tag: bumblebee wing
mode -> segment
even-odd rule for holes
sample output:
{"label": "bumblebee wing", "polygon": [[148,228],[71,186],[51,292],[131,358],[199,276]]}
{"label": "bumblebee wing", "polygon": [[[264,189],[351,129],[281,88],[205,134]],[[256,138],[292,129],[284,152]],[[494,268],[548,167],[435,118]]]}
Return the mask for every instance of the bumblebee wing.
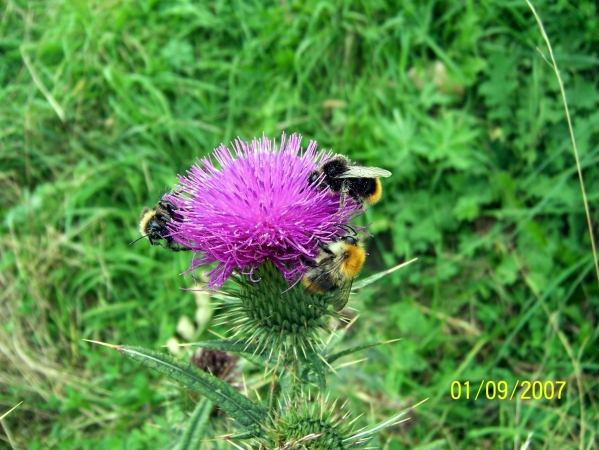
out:
{"label": "bumblebee wing", "polygon": [[316,268],[319,274],[311,279],[308,279],[306,283],[308,293],[320,293],[324,294],[330,292],[338,286],[331,280],[335,280],[339,278],[339,272],[341,269],[343,262],[342,260],[331,255],[320,262]]}
{"label": "bumblebee wing", "polygon": [[339,272],[340,272],[343,266],[344,262],[341,258],[336,258],[321,275],[314,279],[313,283],[317,286],[321,286],[324,284],[329,284],[333,290],[334,288],[332,299],[334,310],[338,312],[344,308],[348,301],[351,288],[353,282],[353,278],[345,278],[341,285],[335,285],[328,280],[336,280],[340,278]]}
{"label": "bumblebee wing", "polygon": [[392,173],[384,169],[375,167],[353,166],[349,166],[348,169],[341,174],[335,177],[339,179],[346,178],[384,178],[388,177],[392,175]]}
{"label": "bumblebee wing", "polygon": [[[304,283],[306,287],[304,294],[324,294],[334,287],[331,281],[331,268],[321,262],[315,269],[309,270],[304,276]],[[314,276],[314,273],[310,273],[318,271],[318,275]]]}
{"label": "bumblebee wing", "polygon": [[332,299],[333,303],[334,310],[337,312],[341,311],[346,305],[348,302],[351,289],[353,282],[353,278],[352,278],[345,281],[335,292]]}

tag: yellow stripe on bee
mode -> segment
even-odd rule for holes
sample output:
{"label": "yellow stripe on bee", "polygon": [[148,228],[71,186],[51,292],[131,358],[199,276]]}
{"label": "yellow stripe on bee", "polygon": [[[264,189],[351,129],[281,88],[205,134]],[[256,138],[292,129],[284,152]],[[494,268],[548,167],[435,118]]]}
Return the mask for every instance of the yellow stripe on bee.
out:
{"label": "yellow stripe on bee", "polygon": [[375,192],[369,196],[364,199],[366,202],[372,205],[378,202],[380,199],[382,195],[382,186],[379,179],[375,179],[375,181],[376,185]]}
{"label": "yellow stripe on bee", "polygon": [[142,212],[140,219],[139,226],[139,230],[142,236],[145,236],[147,233],[147,226],[150,221],[151,220],[156,216],[156,212],[153,210],[148,209],[150,208],[145,208]]}
{"label": "yellow stripe on bee", "polygon": [[359,272],[364,264],[366,255],[362,247],[358,245],[347,245],[345,249],[346,256],[341,269],[345,277],[352,278],[356,277]]}

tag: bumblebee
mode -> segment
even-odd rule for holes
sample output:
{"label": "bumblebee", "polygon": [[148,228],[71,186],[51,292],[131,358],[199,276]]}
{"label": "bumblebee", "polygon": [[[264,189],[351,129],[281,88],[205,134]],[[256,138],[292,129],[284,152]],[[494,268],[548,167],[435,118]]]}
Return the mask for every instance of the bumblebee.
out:
{"label": "bumblebee", "polygon": [[[174,214],[174,210],[175,206],[164,198],[169,194],[164,194],[155,206],[152,208],[145,207],[142,211],[139,222],[139,230],[142,236],[128,244],[131,245],[146,236],[152,246],[159,245],[173,251],[189,251],[191,249],[174,241],[166,225],[167,223],[172,221]],[[160,243],[161,240],[165,241],[165,244]]]}
{"label": "bumblebee", "polygon": [[307,289],[310,293],[317,294],[333,293],[333,306],[336,312],[342,310],[348,302],[350,292],[353,281],[363,266],[366,255],[361,241],[357,237],[346,235],[339,239],[325,245],[319,243],[319,255],[312,261],[305,260],[304,264],[309,268],[302,280]]}
{"label": "bumblebee", "polygon": [[315,184],[319,178],[324,177],[319,187],[321,189],[327,187],[333,192],[341,192],[341,207],[343,206],[346,194],[358,202],[361,203],[375,204],[381,198],[382,192],[382,187],[379,178],[392,176],[390,171],[376,167],[366,167],[353,165],[349,159],[341,155],[338,155],[319,166],[316,170],[311,173],[308,180],[311,185]]}

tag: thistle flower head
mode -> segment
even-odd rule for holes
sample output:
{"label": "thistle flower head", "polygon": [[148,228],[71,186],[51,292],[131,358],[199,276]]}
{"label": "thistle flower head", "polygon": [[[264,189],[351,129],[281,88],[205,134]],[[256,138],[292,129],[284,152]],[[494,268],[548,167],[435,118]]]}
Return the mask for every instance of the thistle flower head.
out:
{"label": "thistle flower head", "polygon": [[301,136],[293,134],[288,140],[283,133],[279,146],[265,137],[249,143],[236,139],[232,152],[222,144],[212,155],[221,167],[216,167],[211,158],[202,159],[180,178],[180,187],[166,198],[178,208],[177,213],[169,224],[172,238],[201,255],[192,262],[189,271],[217,261],[216,267],[206,274],[209,279],[208,287],[220,287],[237,268],[251,277],[256,268],[264,261],[271,260],[287,281],[297,280],[305,271],[300,257],[315,258],[319,241],[327,242],[346,233],[344,226],[360,212],[360,205],[348,200],[340,210],[339,195],[309,184],[308,178],[318,165],[332,156],[331,152],[317,151],[316,142],[311,141],[306,151],[300,149]]}

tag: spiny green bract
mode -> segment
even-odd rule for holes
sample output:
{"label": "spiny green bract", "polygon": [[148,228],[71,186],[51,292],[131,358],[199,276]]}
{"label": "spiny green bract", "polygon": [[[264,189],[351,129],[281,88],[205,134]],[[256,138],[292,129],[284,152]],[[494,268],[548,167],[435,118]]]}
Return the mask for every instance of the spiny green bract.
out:
{"label": "spiny green bract", "polygon": [[228,303],[230,308],[226,320],[234,325],[232,330],[235,336],[246,339],[250,344],[258,345],[259,353],[267,352],[273,355],[291,355],[301,357],[314,353],[316,347],[322,345],[320,331],[329,331],[326,318],[339,316],[329,308],[330,300],[329,296],[305,295],[305,289],[302,285],[290,288],[289,284],[272,264],[267,262],[256,269],[255,276],[261,281],[253,282],[247,277],[243,276],[234,277],[239,286],[237,290],[227,292],[230,299]]}
{"label": "spiny green bract", "polygon": [[358,443],[345,444],[344,440],[350,437],[352,423],[347,421],[349,413],[342,414],[341,408],[337,408],[335,403],[328,405],[323,397],[312,400],[309,394],[299,396],[296,400],[286,399],[281,406],[278,414],[272,418],[272,425],[267,431],[266,437],[260,441],[259,449],[288,450],[299,450],[303,449],[320,450],[342,450],[356,447]]}
{"label": "spiny green bract", "polygon": [[284,448],[303,449],[303,448],[318,449],[337,449],[341,450],[345,448],[342,442],[342,437],[335,427],[316,419],[306,418],[294,423],[287,424],[286,428],[281,430],[279,438]]}

